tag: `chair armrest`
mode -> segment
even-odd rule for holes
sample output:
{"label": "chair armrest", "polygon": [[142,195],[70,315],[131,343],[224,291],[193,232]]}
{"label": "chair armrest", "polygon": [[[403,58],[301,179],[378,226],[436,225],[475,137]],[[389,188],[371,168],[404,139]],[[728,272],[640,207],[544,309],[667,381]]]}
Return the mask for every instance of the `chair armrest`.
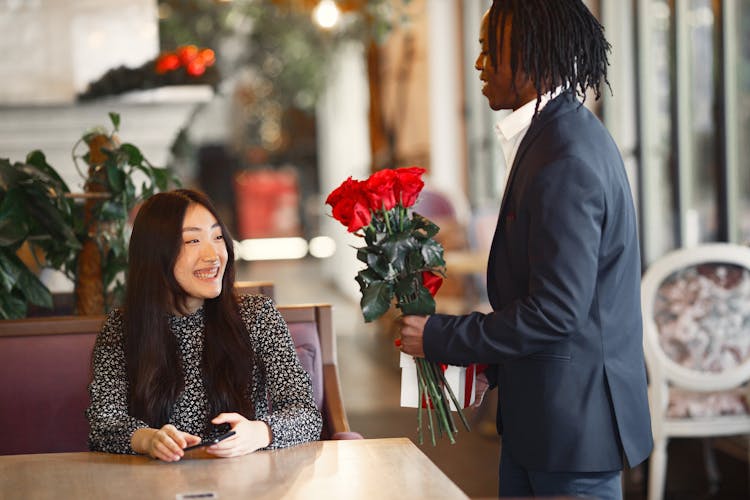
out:
{"label": "chair armrest", "polygon": [[350,429],[346,413],[344,409],[336,365],[332,364],[323,364],[324,380],[324,392],[323,415],[325,426],[331,439],[356,439],[355,435],[362,437],[357,433],[353,433]]}
{"label": "chair armrest", "polygon": [[330,437],[333,440],[348,440],[365,439],[362,435],[357,432],[339,432]]}

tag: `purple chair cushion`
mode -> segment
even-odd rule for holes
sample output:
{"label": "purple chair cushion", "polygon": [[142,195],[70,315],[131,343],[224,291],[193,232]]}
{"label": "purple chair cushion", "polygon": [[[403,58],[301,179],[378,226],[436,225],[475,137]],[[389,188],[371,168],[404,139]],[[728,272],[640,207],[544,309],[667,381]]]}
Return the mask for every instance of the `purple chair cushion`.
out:
{"label": "purple chair cushion", "polygon": [[289,324],[289,328],[295,347],[300,362],[311,378],[314,400],[318,409],[322,409],[324,390],[323,381],[322,354],[316,324],[311,322],[309,323],[293,323]]}

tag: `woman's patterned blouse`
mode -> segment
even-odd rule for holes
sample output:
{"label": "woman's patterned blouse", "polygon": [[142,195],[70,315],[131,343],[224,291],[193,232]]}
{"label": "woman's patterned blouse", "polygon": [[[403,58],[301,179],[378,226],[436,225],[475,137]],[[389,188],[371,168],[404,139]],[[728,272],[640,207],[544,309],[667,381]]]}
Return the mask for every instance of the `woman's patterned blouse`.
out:
{"label": "woman's patterned blouse", "polygon": [[[299,362],[287,325],[270,298],[259,296],[242,296],[240,302],[240,313],[249,333],[256,360],[248,395],[254,406],[256,419],[267,423],[272,431],[272,441],[268,448],[281,448],[319,439],[322,425],[321,415],[314,402],[310,378]],[[91,403],[86,412],[90,425],[89,448],[94,451],[134,454],[130,444],[131,436],[137,429],[148,427],[147,423],[128,414],[128,382],[125,369],[122,316],[120,310],[115,309],[108,315],[95,344],[93,356],[93,380],[89,387]],[[170,316],[170,326],[177,338],[184,369],[184,389],[175,403],[169,422],[182,431],[199,436],[203,439],[213,436],[219,432],[209,421],[216,415],[210,415],[200,368],[204,338],[204,315],[202,306],[197,312],[186,316]]]}

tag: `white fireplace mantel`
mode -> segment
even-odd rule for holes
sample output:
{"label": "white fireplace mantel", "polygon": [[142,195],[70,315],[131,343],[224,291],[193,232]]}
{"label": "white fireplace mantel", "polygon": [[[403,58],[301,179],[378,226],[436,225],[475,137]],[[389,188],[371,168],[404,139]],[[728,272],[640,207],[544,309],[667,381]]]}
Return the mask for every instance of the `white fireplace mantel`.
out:
{"label": "white fireplace mantel", "polygon": [[110,131],[112,127],[107,113],[115,112],[120,114],[121,122],[118,134],[121,141],[135,144],[154,166],[164,166],[170,159],[170,147],[180,129],[187,124],[197,107],[213,98],[214,93],[211,87],[202,85],[164,87],[72,104],[0,107],[0,158],[9,158],[11,162],[22,161],[31,150],[40,149],[45,153],[48,163],[58,171],[73,192],[83,190],[83,180],[77,172],[71,157],[72,148],[85,132],[97,126],[102,126]]}

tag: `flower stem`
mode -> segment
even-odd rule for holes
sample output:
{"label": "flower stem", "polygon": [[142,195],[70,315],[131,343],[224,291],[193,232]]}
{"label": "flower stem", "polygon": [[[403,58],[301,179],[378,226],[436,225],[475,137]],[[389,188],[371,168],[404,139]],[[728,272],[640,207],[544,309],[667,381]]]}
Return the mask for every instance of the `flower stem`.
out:
{"label": "flower stem", "polygon": [[[425,397],[427,404],[430,405],[430,400],[428,388],[425,380],[426,374],[421,363],[419,358],[415,358],[417,373],[418,381],[422,386]],[[433,446],[436,446],[435,434],[434,429],[432,414],[432,408],[428,405],[427,411],[430,432],[431,434],[431,439]],[[422,403],[421,397],[417,404],[421,407]]]}
{"label": "flower stem", "polygon": [[423,409],[421,403],[424,395],[423,384],[421,378],[419,374],[419,370],[417,370],[417,374],[418,382],[417,384],[418,388],[418,414],[417,418],[418,430],[418,441],[419,445],[423,445],[422,411]]}
{"label": "flower stem", "polygon": [[431,371],[428,364],[429,362],[423,358],[417,358],[418,363],[422,364],[423,370],[428,388],[428,392],[435,408],[439,424],[441,429],[446,431],[451,442],[452,445],[456,442],[451,431],[446,412],[445,402],[442,398],[436,383],[434,375]]}
{"label": "flower stem", "polygon": [[462,408],[457,399],[452,389],[446,380],[443,372],[441,370],[440,377],[442,382],[447,389],[450,396],[452,400],[460,418],[466,430],[470,432],[470,427],[466,418],[463,413]]}
{"label": "flower stem", "polygon": [[386,210],[385,205],[383,205],[383,209],[384,219],[385,220],[388,234],[392,234],[392,230],[390,224],[389,216],[388,214],[388,210]]}
{"label": "flower stem", "polygon": [[435,363],[429,363],[436,381],[436,386],[440,393],[441,400],[449,421],[451,431],[455,433],[458,431],[455,421],[451,412],[449,402],[444,390],[446,387],[450,390],[444,375],[442,368]]}

